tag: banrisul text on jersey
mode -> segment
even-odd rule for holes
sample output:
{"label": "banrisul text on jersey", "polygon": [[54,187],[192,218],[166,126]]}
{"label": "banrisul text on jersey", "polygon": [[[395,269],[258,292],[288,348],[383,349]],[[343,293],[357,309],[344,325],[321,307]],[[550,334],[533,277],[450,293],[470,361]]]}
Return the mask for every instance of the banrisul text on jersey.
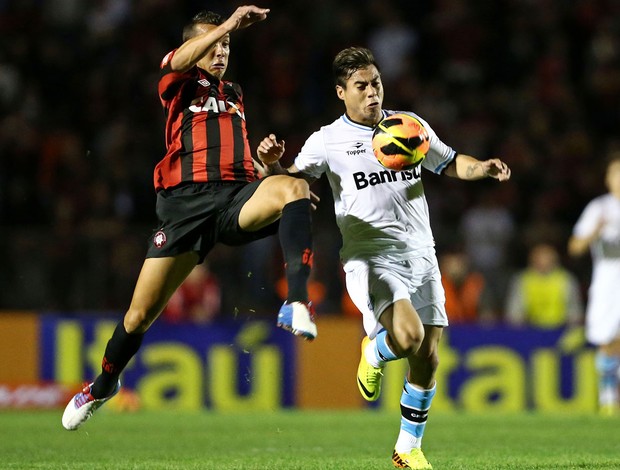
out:
{"label": "banrisul text on jersey", "polygon": [[357,189],[360,190],[365,188],[387,183],[393,183],[399,181],[406,181],[414,179],[419,179],[421,175],[419,166],[412,169],[400,171],[386,170],[383,171],[366,173],[362,171],[353,173],[353,178]]}

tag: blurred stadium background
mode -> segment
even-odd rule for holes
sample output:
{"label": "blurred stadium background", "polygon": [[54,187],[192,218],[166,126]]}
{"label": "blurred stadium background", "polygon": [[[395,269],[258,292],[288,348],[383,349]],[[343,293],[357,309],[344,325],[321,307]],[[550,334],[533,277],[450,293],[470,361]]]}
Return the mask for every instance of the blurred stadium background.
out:
{"label": "blurred stadium background", "polygon": [[[226,78],[240,83],[244,89],[251,146],[272,131],[287,141],[287,158],[291,158],[311,132],[342,114],[331,80],[331,60],[337,51],[351,45],[366,45],[375,52],[383,73],[386,109],[413,109],[428,120],[441,138],[459,151],[482,157],[500,156],[512,167],[513,177],[508,185],[469,184],[424,173],[424,182],[439,251],[465,251],[473,267],[485,275],[495,297],[492,321],[450,327],[442,354],[443,394],[436,401],[436,409],[564,410],[593,411],[597,403],[591,352],[578,329],[514,329],[504,324],[503,301],[511,275],[526,266],[528,249],[542,241],[557,247],[563,264],[577,276],[584,298],[589,280],[590,260],[568,260],[565,248],[572,225],[588,200],[603,192],[604,155],[620,146],[620,3],[616,0],[516,0],[354,1],[258,1],[272,10],[266,22],[233,35],[231,62]],[[23,383],[33,385],[31,406],[64,403],[64,389],[38,389],[43,382],[73,387],[96,371],[108,332],[127,307],[155,218],[151,170],[164,153],[163,118],[157,96],[158,64],[164,55],[179,44],[182,25],[203,7],[229,15],[240,2],[137,0],[0,0],[0,255],[0,360],[1,406],[25,406],[16,392]],[[313,188],[323,200],[314,217],[316,267],[312,283],[320,312],[320,338],[313,344],[302,344],[273,329],[282,265],[277,238],[240,248],[218,247],[207,260],[216,287],[214,312],[199,325],[161,321],[155,326],[125,380],[135,393],[122,406],[159,408],[273,409],[284,405],[305,408],[360,408],[353,378],[362,331],[359,318],[348,309],[338,261],[339,235],[333,219],[329,186],[322,180]],[[397,406],[401,373],[395,370],[379,407]]]}

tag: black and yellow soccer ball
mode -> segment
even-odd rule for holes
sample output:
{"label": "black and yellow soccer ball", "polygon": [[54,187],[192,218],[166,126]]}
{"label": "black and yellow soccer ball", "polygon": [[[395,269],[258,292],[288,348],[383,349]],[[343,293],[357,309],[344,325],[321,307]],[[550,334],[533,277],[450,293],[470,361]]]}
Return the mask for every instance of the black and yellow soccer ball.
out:
{"label": "black and yellow soccer ball", "polygon": [[419,120],[409,114],[400,113],[387,116],[378,124],[373,133],[372,142],[373,151],[378,161],[385,167],[392,170],[405,170],[410,169],[420,164],[426,156],[430,145],[428,132]]}

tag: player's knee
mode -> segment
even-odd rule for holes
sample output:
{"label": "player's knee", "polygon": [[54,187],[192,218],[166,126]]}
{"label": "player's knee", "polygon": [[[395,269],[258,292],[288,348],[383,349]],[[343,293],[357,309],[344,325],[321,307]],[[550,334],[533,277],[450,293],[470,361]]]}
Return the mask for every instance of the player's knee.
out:
{"label": "player's knee", "polygon": [[310,191],[308,182],[303,179],[299,178],[289,177],[286,184],[285,197],[287,203],[302,199],[309,199],[310,195]]}
{"label": "player's knee", "polygon": [[395,340],[401,356],[407,356],[416,352],[422,344],[424,339],[425,333],[423,328],[412,327],[395,333]]}
{"label": "player's knee", "polygon": [[127,312],[124,318],[124,326],[127,333],[131,334],[135,334],[137,333],[142,334],[146,332],[157,316],[157,313],[151,313],[147,310],[132,308],[130,308]]}

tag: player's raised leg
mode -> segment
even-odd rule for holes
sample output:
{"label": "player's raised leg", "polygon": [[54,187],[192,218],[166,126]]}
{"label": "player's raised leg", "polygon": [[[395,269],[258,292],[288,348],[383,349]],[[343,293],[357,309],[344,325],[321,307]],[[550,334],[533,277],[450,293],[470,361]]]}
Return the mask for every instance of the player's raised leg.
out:
{"label": "player's raised leg", "polygon": [[307,285],[313,261],[311,221],[311,206],[309,185],[305,180],[283,175],[276,175],[265,178],[253,195],[244,205],[239,216],[239,225],[242,229],[252,231],[260,229],[280,218],[278,233],[285,262],[286,277],[288,285],[288,295],[278,314],[277,325],[308,340],[313,340],[317,335],[317,329],[314,320],[314,311],[308,298]]}
{"label": "player's raised leg", "polygon": [[107,344],[102,362],[102,369],[99,376],[71,399],[64,411],[62,419],[63,427],[68,430],[76,430],[93,415],[96,410],[117,394],[121,386],[119,377],[129,361],[139,350],[144,334],[163,309],[171,296],[193,268],[198,260],[198,254],[189,251],[176,257],[156,258],[149,258],[145,260],[135,288],[131,304],[123,320],[119,322],[111,338]]}
{"label": "player's raised leg", "polygon": [[424,328],[415,309],[408,299],[400,299],[390,305],[381,313],[380,320],[385,329],[380,330],[373,339],[365,338],[362,342],[362,351],[357,373],[357,382],[360,393],[366,401],[377,401],[380,395],[384,365],[388,362],[403,358],[418,350],[424,338]]}

